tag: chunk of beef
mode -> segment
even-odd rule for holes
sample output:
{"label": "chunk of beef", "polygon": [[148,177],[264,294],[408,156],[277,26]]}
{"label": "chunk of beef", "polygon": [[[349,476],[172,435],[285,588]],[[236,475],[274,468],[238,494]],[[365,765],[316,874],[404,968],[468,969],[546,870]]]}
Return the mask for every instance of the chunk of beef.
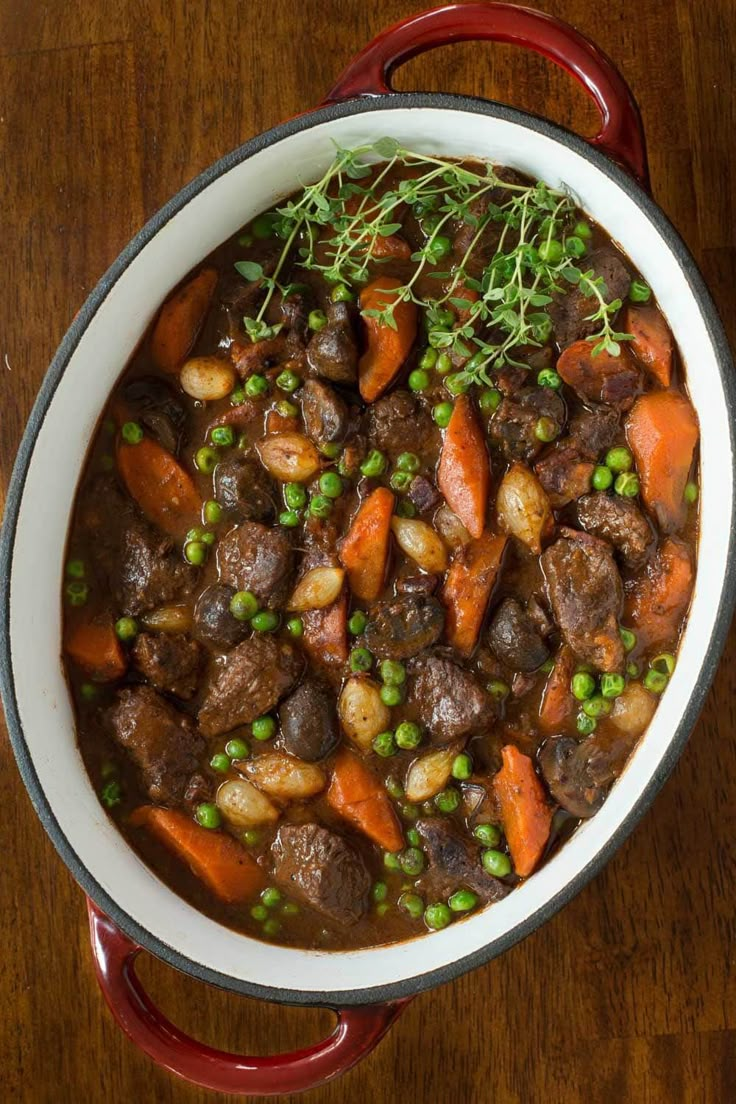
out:
{"label": "chunk of beef", "polygon": [[594,346],[587,340],[581,340],[566,349],[557,361],[557,370],[562,378],[584,402],[594,404],[602,403],[618,411],[628,410],[642,389],[643,373],[625,346],[621,346],[618,355],[613,356],[605,350],[593,353]]}
{"label": "chunk of beef", "polygon": [[270,521],[274,516],[277,493],[274,481],[259,461],[252,457],[235,457],[218,463],[214,475],[214,494],[217,501],[236,521]]}
{"label": "chunk of beef", "polygon": [[594,410],[583,410],[572,417],[569,426],[569,434],[572,442],[576,445],[583,456],[591,460],[597,460],[613,445],[619,432],[619,414],[609,407],[598,407]]}
{"label": "chunk of beef", "polygon": [[196,810],[196,806],[204,802],[210,801],[214,800],[213,785],[199,772],[195,772],[188,780],[182,799],[183,804],[193,812]]}
{"label": "chunk of beef", "polygon": [[379,657],[395,660],[408,659],[436,642],[443,631],[445,616],[444,606],[435,598],[425,595],[405,594],[378,605],[370,612],[370,619],[365,631],[365,641],[368,648]]}
{"label": "chunk of beef", "polygon": [[421,475],[416,475],[411,482],[407,496],[419,513],[425,513],[434,509],[441,500],[441,496],[433,482]]}
{"label": "chunk of beef", "polygon": [[408,700],[416,708],[420,721],[427,730],[430,742],[439,745],[448,743],[490,723],[495,717],[494,703],[472,674],[452,661],[437,654],[417,656],[409,665]]}
{"label": "chunk of beef", "polygon": [[550,418],[560,433],[565,421],[565,403],[553,389],[541,387],[524,388],[514,398],[504,397],[489,424],[489,433],[492,441],[503,450],[504,455],[509,459],[529,461],[545,446],[535,432],[540,417]]}
{"label": "chunk of beef", "polygon": [[331,753],[340,742],[340,731],[337,718],[334,694],[327,686],[313,678],[306,678],[281,704],[279,711],[282,746],[290,753],[308,762],[318,761]]}
{"label": "chunk of beef", "polygon": [[488,629],[488,641],[497,658],[509,668],[515,671],[526,672],[534,671],[544,663],[549,655],[549,651],[531,616],[517,599],[509,597],[503,600],[495,612]]}
{"label": "chunk of beef", "polygon": [[192,633],[200,641],[213,647],[224,651],[243,640],[249,630],[247,623],[235,618],[230,611],[230,604],[235,592],[234,588],[221,584],[214,584],[201,591],[194,608]]}
{"label": "chunk of beef", "polygon": [[410,392],[397,389],[371,405],[365,415],[366,432],[371,446],[387,454],[393,460],[408,449],[419,454],[439,441],[438,432],[429,415]]}
{"label": "chunk of beef", "polygon": [[571,530],[564,530],[562,536],[541,555],[541,563],[545,574],[548,595],[553,614],[565,641],[580,659],[603,671],[621,671],[625,655],[617,626],[623,599],[623,586],[610,546],[598,538]]}
{"label": "chunk of beef", "polygon": [[423,846],[428,862],[428,870],[422,879],[422,887],[431,899],[445,899],[462,886],[474,891],[484,904],[500,900],[508,894],[511,888],[485,871],[481,863],[480,849],[463,839],[446,820],[437,817],[417,820],[416,827],[423,842]]}
{"label": "chunk of beef", "polygon": [[120,551],[126,529],[134,521],[138,524],[131,501],[121,490],[114,474],[98,474],[91,479],[79,501],[79,511],[78,522],[81,535],[90,548],[90,558],[96,573],[102,577],[109,590],[116,590]]}
{"label": "chunk of beef", "polygon": [[225,733],[240,725],[250,723],[257,717],[271,710],[293,687],[301,675],[304,663],[302,656],[291,644],[279,642],[270,636],[257,635],[243,641],[224,657],[221,664],[207,680],[198,720],[202,731],[208,737]]}
{"label": "chunk of beef", "polygon": [[307,379],[300,392],[302,413],[307,434],[318,446],[342,442],[347,434],[349,423],[349,411],[346,403],[330,386],[317,379]]}
{"label": "chunk of beef", "polygon": [[358,347],[352,323],[350,309],[346,303],[330,303],[327,308],[327,325],[312,336],[307,347],[306,355],[308,365],[319,376],[337,383],[354,384],[357,380],[358,356]]}
{"label": "chunk of beef", "polygon": [[121,541],[119,573],[117,577],[116,596],[121,607],[126,614],[135,616],[158,605],[167,604],[192,592],[197,576],[197,570],[182,560],[171,540],[146,523],[137,520],[126,528]]}
{"label": "chunk of beef", "polygon": [[141,774],[142,784],[154,802],[175,803],[182,798],[188,779],[197,766],[204,744],[191,719],[181,713],[148,685],[121,690],[108,716],[113,736],[128,752]]}
{"label": "chunk of beef", "polygon": [[368,910],[371,877],[362,857],[343,837],[315,823],[283,825],[280,829],[272,847],[275,880],[290,893],[340,925],[351,925],[361,919]]}
{"label": "chunk of beef", "polygon": [[135,666],[156,689],[171,693],[185,700],[191,698],[196,691],[202,655],[199,645],[185,636],[165,633],[140,633],[136,639],[132,651],[132,655]]}
{"label": "chunk of beef", "polygon": [[576,444],[567,437],[566,441],[558,443],[535,463],[535,472],[550,501],[553,508],[560,508],[588,493],[591,489],[592,477],[595,465],[591,460],[584,457]]}
{"label": "chunk of beef", "polygon": [[180,439],[186,423],[186,408],[171,386],[159,376],[147,376],[134,378],[123,389],[123,399],[135,420],[141,423],[162,445],[168,451],[175,454],[178,450]]}
{"label": "chunk of beef", "polygon": [[423,574],[400,577],[396,582],[396,590],[398,594],[415,595],[430,595],[434,593],[440,581],[439,575],[435,574]]}
{"label": "chunk of beef", "polygon": [[294,347],[304,347],[307,341],[308,331],[309,302],[305,294],[299,291],[294,291],[279,303],[279,309],[284,328],[291,343]]}
{"label": "chunk of beef", "polygon": [[632,571],[637,571],[644,566],[654,536],[649,522],[637,505],[631,499],[599,493],[588,495],[580,499],[577,505],[578,522],[584,530],[609,542],[619,555],[622,563]]}
{"label": "chunk of beef", "polygon": [[277,607],[283,604],[289,593],[294,571],[294,558],[292,544],[288,534],[284,529],[270,528],[257,522],[246,522],[230,530],[219,544],[217,554],[218,565],[221,583],[235,587],[237,591],[246,590],[252,592],[263,606]]}
{"label": "chunk of beef", "polygon": [[635,736],[609,730],[600,729],[580,742],[569,737],[559,736],[549,738],[542,747],[539,758],[542,775],[554,800],[575,817],[590,818],[603,804],[612,784],[620,774],[635,742]]}
{"label": "chunk of beef", "polygon": [[229,349],[231,362],[243,380],[254,374],[262,374],[270,369],[278,367],[291,368],[295,353],[292,342],[286,334],[280,333],[275,336],[254,342],[248,341],[244,343],[233,342]]}
{"label": "chunk of beef", "polygon": [[[595,313],[599,303],[595,296],[587,297],[582,289],[566,287],[547,309],[553,321],[555,337],[560,347],[564,348],[575,341],[593,334],[600,326],[600,321],[590,321],[589,316]],[[621,256],[612,247],[608,246],[596,250],[581,262],[583,271],[593,270],[594,276],[602,278],[606,288],[601,292],[608,303],[626,297],[630,283],[630,276]]]}

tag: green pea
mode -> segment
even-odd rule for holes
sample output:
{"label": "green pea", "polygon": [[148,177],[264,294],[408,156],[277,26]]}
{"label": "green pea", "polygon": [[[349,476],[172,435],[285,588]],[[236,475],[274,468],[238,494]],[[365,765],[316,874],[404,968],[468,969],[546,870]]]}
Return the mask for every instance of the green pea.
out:
{"label": "green pea", "polygon": [[435,370],[440,376],[444,376],[451,371],[453,365],[450,355],[446,352],[442,352],[438,354]]}
{"label": "green pea", "polygon": [[81,684],[80,689],[80,693],[83,700],[87,702],[92,702],[98,697],[99,691],[98,687],[92,683],[86,682]]}
{"label": "green pea", "polygon": [[301,518],[301,516],[299,512],[295,510],[288,510],[280,512],[278,520],[280,525],[286,528],[293,528],[299,525]]}
{"label": "green pea", "polygon": [[697,483],[691,481],[686,484],[684,491],[684,499],[687,504],[691,505],[698,501],[699,493],[699,489]]}
{"label": "green pea", "polygon": [[220,827],[221,823],[221,815],[216,805],[210,802],[206,802],[198,805],[195,812],[195,818],[197,822],[201,826],[208,829],[216,829]]}
{"label": "green pea", "polygon": [[258,374],[254,374],[247,379],[245,385],[245,392],[248,397],[253,398],[257,398],[267,394],[269,387],[268,380],[263,376]]}
{"label": "green pea", "polygon": [[388,887],[385,882],[380,881],[375,883],[372,888],[372,897],[375,902],[379,903],[385,900],[388,894]]}
{"label": "green pea", "polygon": [[624,446],[619,446],[609,450],[606,455],[605,460],[605,464],[613,473],[622,473],[629,472],[633,466],[633,456],[629,449]]}
{"label": "green pea", "polygon": [[409,374],[408,381],[408,386],[411,391],[416,392],[421,392],[427,389],[430,384],[430,378],[428,372],[423,369],[415,369]]}
{"label": "green pea", "polygon": [[194,527],[187,531],[185,538],[185,542],[200,541],[204,543],[205,530],[201,527]]}
{"label": "green pea", "polygon": [[250,910],[250,914],[256,921],[264,921],[268,919],[268,910],[265,905],[254,905]]}
{"label": "green pea", "polygon": [[472,910],[476,905],[478,900],[477,895],[468,890],[458,890],[448,898],[448,904],[451,910],[457,912],[464,912]]}
{"label": "green pea", "polygon": [[273,716],[267,714],[259,717],[254,720],[251,727],[253,738],[261,742],[272,739],[276,731],[276,722]]}
{"label": "green pea", "polygon": [[312,497],[309,504],[309,511],[313,516],[324,519],[330,516],[333,508],[333,503],[331,499],[322,494],[317,494]]}
{"label": "green pea", "polygon": [[223,516],[223,510],[219,503],[213,500],[209,500],[204,503],[203,514],[204,520],[206,524],[216,524],[220,522]]}
{"label": "green pea", "polygon": [[638,477],[635,473],[629,472],[620,474],[616,479],[614,485],[614,489],[616,493],[623,497],[635,497],[639,492],[640,486]]}
{"label": "green pea", "polygon": [[308,317],[308,325],[309,329],[315,332],[318,332],[325,328],[328,322],[326,314],[321,310],[312,310]]}
{"label": "green pea", "polygon": [[385,852],[383,861],[385,869],[395,872],[401,871],[401,868],[398,853]]}
{"label": "green pea", "polygon": [[270,917],[263,923],[263,933],[267,936],[275,936],[281,930],[281,923],[274,917]]}
{"label": "green pea", "polygon": [[550,417],[544,415],[538,419],[535,428],[535,435],[537,439],[545,443],[553,441],[559,434],[559,425]]}
{"label": "green pea", "polygon": [[248,829],[243,832],[243,839],[247,846],[252,847],[257,845],[260,840],[260,832],[256,829]]}
{"label": "green pea", "polygon": [[407,842],[411,847],[420,847],[421,842],[421,838],[416,828],[408,828],[405,834]]}
{"label": "green pea", "polygon": [[241,738],[233,738],[225,744],[225,752],[232,760],[239,760],[247,758],[249,754],[249,747],[246,741]]}
{"label": "green pea", "polygon": [[85,574],[85,568],[83,560],[79,559],[70,559],[66,565],[66,573],[70,578],[77,579],[83,579]]}
{"label": "green pea", "polygon": [[416,454],[409,452],[403,452],[398,457],[396,461],[396,466],[400,471],[412,473],[416,473],[419,469],[421,465],[420,459]]}
{"label": "green pea", "polygon": [[373,655],[367,648],[363,647],[353,648],[350,654],[349,662],[351,671],[355,673],[371,671],[373,663]]}
{"label": "green pea", "polygon": [[326,471],[320,477],[319,482],[319,486],[321,493],[331,499],[337,499],[343,494],[343,484],[339,475],[333,471]]}
{"label": "green pea", "polygon": [[573,228],[573,234],[579,238],[588,239],[592,237],[592,230],[589,224],[584,221],[577,221]]}
{"label": "green pea", "polygon": [[381,701],[388,707],[398,706],[403,702],[404,696],[403,688],[395,685],[385,685],[381,687],[380,694]]}
{"label": "green pea", "polygon": [[248,591],[237,591],[230,600],[229,610],[233,617],[240,621],[250,620],[258,611],[258,600],[252,592]]}
{"label": "green pea", "polygon": [[295,373],[289,369],[285,369],[277,376],[275,382],[277,387],[288,394],[293,393],[301,384],[301,378]]}
{"label": "green pea", "polygon": [[214,445],[221,447],[231,447],[235,442],[235,432],[230,425],[214,427],[211,431],[211,439]]}
{"label": "green pea", "polygon": [[452,914],[448,906],[443,903],[436,903],[428,906],[424,913],[424,919],[427,926],[430,930],[440,930],[445,928],[452,921]]}
{"label": "green pea", "polygon": [[576,719],[576,730],[582,735],[589,735],[593,733],[597,726],[597,722],[594,718],[587,716],[584,712],[580,711]]}
{"label": "green pea", "polygon": [[486,416],[490,416],[498,409],[503,397],[501,392],[495,388],[489,388],[484,390],[480,393],[479,400],[479,406],[482,413]]}
{"label": "green pea", "polygon": [[472,381],[466,376],[464,372],[457,372],[445,377],[444,382],[444,386],[452,395],[457,396],[465,393],[469,390]]}
{"label": "green pea", "polygon": [[409,498],[401,498],[396,505],[396,514],[401,517],[408,518],[412,518],[416,516],[417,510]]}
{"label": "green pea", "polygon": [[401,894],[398,900],[398,907],[409,915],[413,919],[417,919],[421,917],[424,911],[424,901],[420,896],[414,893],[406,892]]}
{"label": "green pea", "polygon": [[391,487],[399,493],[403,493],[408,490],[414,477],[411,473],[404,471],[396,471],[391,474],[389,482]]}
{"label": "green pea", "polygon": [[239,383],[235,386],[230,394],[229,399],[231,405],[236,406],[241,404],[245,401],[246,395],[245,390],[243,385]]}
{"label": "green pea", "polygon": [[474,837],[487,847],[494,848],[500,843],[501,837],[501,830],[495,825],[486,823],[477,825],[473,831]]}
{"label": "green pea", "polygon": [[590,718],[598,719],[610,713],[612,708],[612,704],[610,700],[606,698],[601,694],[595,694],[583,703],[582,708],[584,714]]}
{"label": "green pea", "polygon": [[131,617],[122,617],[115,622],[115,630],[116,634],[120,640],[126,642],[134,639],[138,632],[138,625],[135,619]]}
{"label": "green pea", "polygon": [[215,449],[209,446],[205,446],[197,450],[195,454],[194,460],[196,468],[204,474],[211,474],[218,463],[219,458]]}
{"label": "green pea", "polygon": [[608,466],[599,465],[594,468],[592,479],[592,484],[595,490],[604,491],[610,488],[613,483],[613,474]]}
{"label": "green pea", "polygon": [[545,263],[549,265],[557,264],[562,258],[563,254],[563,248],[562,243],[554,239],[542,242],[539,246],[538,249],[540,259]]}
{"label": "green pea", "polygon": [[354,294],[347,285],[343,283],[338,283],[333,289],[330,297],[333,302],[348,302],[353,301],[355,297]]}
{"label": "green pea", "polygon": [[288,619],[285,626],[288,633],[295,638],[299,638],[303,636],[304,628],[302,618],[295,616]]}
{"label": "green pea", "polygon": [[404,796],[404,788],[400,781],[394,776],[392,775],[387,777],[384,784],[390,796],[397,800]]}
{"label": "green pea", "polygon": [[363,633],[368,623],[368,619],[365,613],[361,610],[355,610],[348,621],[348,630],[350,634],[356,636]]}
{"label": "green pea", "polygon": [[341,446],[335,442],[324,442],[318,446],[320,453],[329,459],[336,459],[341,452]]}
{"label": "green pea", "polygon": [[631,661],[626,664],[626,671],[627,675],[631,678],[637,678],[640,672],[640,666],[635,662]]}
{"label": "green pea", "polygon": [[374,752],[378,755],[385,758],[392,757],[397,753],[397,749],[393,732],[388,730],[378,734],[372,741],[372,747]]}
{"label": "green pea", "polygon": [[389,902],[385,901],[377,904],[376,907],[376,914],[380,917],[385,916],[390,910],[391,906]]}
{"label": "green pea", "polygon": [[128,421],[123,424],[121,431],[122,438],[127,444],[136,445],[142,441],[144,435],[142,427],[136,422]]}
{"label": "green pea", "polygon": [[634,632],[622,626],[619,629],[619,634],[623,644],[625,652],[629,652],[633,650],[637,643],[637,637]]}
{"label": "green pea", "polygon": [[647,302],[651,297],[651,288],[642,280],[636,279],[631,282],[629,290],[629,297],[632,302]]}
{"label": "green pea", "polygon": [[510,687],[504,681],[497,679],[492,679],[487,686],[487,690],[490,695],[497,700],[502,700],[508,696],[510,692]]}
{"label": "green pea", "polygon": [[300,910],[299,906],[294,902],[286,901],[282,905],[280,910],[282,915],[291,916],[299,914]]}
{"label": "green pea", "polygon": [[251,224],[251,229],[253,236],[259,239],[266,239],[272,237],[274,232],[275,217],[271,212],[266,212],[256,217]]}
{"label": "green pea", "polygon": [[601,677],[600,683],[602,696],[607,699],[615,699],[622,693],[625,687],[625,680],[622,675],[615,673],[604,673]]}
{"label": "green pea", "polygon": [[279,622],[279,615],[274,611],[264,610],[255,614],[251,619],[251,624],[254,629],[259,632],[273,632],[278,628]]}
{"label": "green pea", "polygon": [[112,808],[121,802],[122,798],[122,788],[119,780],[111,780],[105,784],[101,791],[100,796],[101,802],[108,808]]}
{"label": "green pea", "polygon": [[571,680],[571,689],[574,697],[580,701],[585,701],[592,697],[595,691],[596,683],[592,675],[586,672],[579,672],[574,674]]}
{"label": "green pea", "polygon": [[507,876],[511,873],[511,863],[509,857],[504,853],[495,849],[483,850],[481,857],[482,866],[487,873],[499,878]]}
{"label": "green pea", "polygon": [[418,367],[426,371],[430,370],[435,367],[438,357],[437,349],[428,348],[424,350],[418,362]]}
{"label": "green pea", "polygon": [[675,670],[676,662],[674,655],[670,653],[661,653],[653,658],[650,662],[651,668],[667,675],[671,676]]}
{"label": "green pea", "polygon": [[445,257],[450,253],[452,246],[450,238],[443,235],[437,235],[427,244],[427,249],[432,258],[436,261]]}
{"label": "green pea", "polygon": [[371,478],[380,476],[385,471],[386,465],[386,458],[379,450],[373,449],[360,465],[360,471],[362,475]]}
{"label": "green pea", "polygon": [[387,659],[382,661],[380,665],[380,676],[385,686],[402,686],[406,680],[406,670],[403,664],[397,661]]}
{"label": "green pea", "polygon": [[191,564],[197,566],[202,566],[206,561],[208,552],[206,543],[200,541],[189,541],[184,548],[184,555],[186,560]]}
{"label": "green pea", "polygon": [[460,753],[453,761],[451,769],[451,776],[457,780],[462,781],[469,779],[472,775],[473,771],[473,763],[471,757],[465,753]]}
{"label": "green pea", "polygon": [[401,805],[400,808],[401,815],[406,819],[413,820],[417,819],[420,813],[420,809],[416,804],[407,802]]}
{"label": "green pea", "polygon": [[435,321],[435,325],[442,327],[448,328],[452,326],[455,320],[455,316],[452,310],[448,308],[435,308],[434,313]]}
{"label": "green pea", "polygon": [[415,748],[420,744],[422,737],[422,732],[420,726],[414,722],[404,721],[397,726],[395,733],[395,740],[398,747],[404,750],[411,750]]}
{"label": "green pea", "polygon": [[548,368],[544,368],[537,374],[537,382],[539,386],[547,387],[558,391],[562,385],[562,378],[555,370]]}
{"label": "green pea", "polygon": [[407,876],[416,877],[423,871],[425,863],[424,854],[418,847],[409,847],[401,853],[399,861],[402,870]]}
{"label": "green pea", "polygon": [[434,406],[432,412],[432,416],[436,424],[441,428],[446,428],[449,424],[453,411],[453,405],[449,402],[443,402]]}
{"label": "green pea", "polygon": [[548,674],[553,670],[555,665],[553,660],[550,656],[545,662],[541,664],[538,670],[541,673]]}
{"label": "green pea", "polygon": [[643,680],[644,687],[651,692],[657,694],[661,694],[667,686],[669,680],[666,674],[651,668],[646,673]]}
{"label": "green pea", "polygon": [[284,499],[287,506],[290,510],[297,510],[301,508],[305,505],[307,499],[307,495],[304,487],[300,483],[289,482],[284,485]]}
{"label": "green pea", "polygon": [[231,761],[228,755],[223,753],[217,753],[210,759],[210,765],[213,770],[221,773],[225,773],[230,769]]}
{"label": "green pea", "polygon": [[587,251],[587,246],[581,238],[575,235],[571,235],[565,239],[564,249],[568,256],[578,258],[584,256]]}
{"label": "green pea", "polygon": [[458,807],[460,800],[460,796],[457,790],[453,788],[447,788],[436,795],[434,799],[434,804],[438,811],[448,814],[454,812]]}
{"label": "green pea", "polygon": [[260,896],[263,903],[267,908],[271,908],[278,904],[282,900],[282,895],[279,889],[273,886],[270,886],[263,890]]}
{"label": "green pea", "polygon": [[275,409],[278,414],[284,418],[295,418],[299,412],[299,408],[293,403],[284,399],[278,401],[275,405]]}

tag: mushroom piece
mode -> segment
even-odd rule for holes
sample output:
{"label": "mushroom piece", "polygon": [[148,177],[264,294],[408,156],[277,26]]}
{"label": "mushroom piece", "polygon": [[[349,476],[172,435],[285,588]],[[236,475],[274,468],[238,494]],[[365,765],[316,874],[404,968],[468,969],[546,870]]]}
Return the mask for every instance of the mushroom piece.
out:
{"label": "mushroom piece", "polygon": [[613,783],[619,775],[633,746],[633,741],[618,734],[613,736],[596,732],[579,743],[571,737],[561,736],[550,737],[540,750],[539,761],[543,777],[552,796],[563,809],[580,818],[588,818],[594,815],[602,806]]}

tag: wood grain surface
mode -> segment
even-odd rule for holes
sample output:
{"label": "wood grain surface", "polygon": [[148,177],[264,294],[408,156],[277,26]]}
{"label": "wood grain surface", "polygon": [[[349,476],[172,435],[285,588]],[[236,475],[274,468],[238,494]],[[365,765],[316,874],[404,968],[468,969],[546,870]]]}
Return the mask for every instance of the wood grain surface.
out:
{"label": "wood grain surface", "polygon": [[[384,26],[420,8],[405,0],[44,0],[0,0],[0,488],[5,489],[26,417],[51,356],[75,311],[126,241],[167,198],[207,165],[246,138],[316,103],[352,54]],[[345,1078],[309,1095],[310,1102],[456,1101],[461,1104],[728,1104],[736,1099],[736,637],[733,633],[713,691],[678,768],[642,824],[602,874],[562,913],[502,959],[416,1000],[372,1057]],[[0,745],[0,1097],[15,1104],[203,1103],[217,1098],[163,1074],[126,1041],[106,1011],[93,975],[82,895],[35,819],[5,738]],[[577,24],[617,60],[640,102],[647,131],[655,196],[693,249],[734,337],[736,266],[736,131],[734,71],[736,20],[735,0],[606,0],[539,0],[540,6]],[[593,111],[567,76],[511,48],[466,44],[444,49],[410,63],[396,78],[399,88],[463,91],[510,101],[582,131],[593,127]],[[214,991],[148,958],[140,971],[160,1005],[184,1028],[214,1045],[263,1053],[304,1045],[330,1028],[329,1012],[272,1007]]]}

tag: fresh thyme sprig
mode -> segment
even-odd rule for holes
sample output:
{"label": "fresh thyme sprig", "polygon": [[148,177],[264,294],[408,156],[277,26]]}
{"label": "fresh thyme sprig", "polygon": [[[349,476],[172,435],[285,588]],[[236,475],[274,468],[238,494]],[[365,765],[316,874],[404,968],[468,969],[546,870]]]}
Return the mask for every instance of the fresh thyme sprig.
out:
{"label": "fresh thyme sprig", "polygon": [[[265,293],[256,316],[243,319],[246,331],[253,341],[274,335],[280,327],[266,323],[267,311],[277,290],[284,298],[302,285],[279,282],[288,260],[307,271],[320,272],[328,282],[361,286],[384,260],[376,244],[403,229],[397,214],[411,207],[425,232],[425,243],[410,256],[415,268],[384,309],[363,311],[395,329],[394,310],[398,301],[412,301],[426,310],[430,344],[464,359],[463,382],[491,384],[490,374],[508,364],[523,363],[514,352],[523,346],[541,346],[550,339],[553,322],[546,308],[571,284],[595,305],[587,320],[600,325],[590,338],[594,355],[604,350],[615,357],[628,334],[616,332],[612,324],[621,300],[607,301],[606,283],[591,270],[580,267],[587,245],[571,230],[576,208],[570,196],[541,182],[526,184],[501,179],[490,163],[474,167],[408,150],[389,137],[351,150],[339,148],[326,173],[276,210],[275,231],[285,244],[270,276],[254,261],[238,262],[237,269],[248,280],[259,281]],[[452,240],[445,231],[464,222],[475,231],[464,254],[446,271],[439,264],[452,252]],[[495,251],[479,278],[472,277],[470,264],[486,237],[492,237],[493,223],[498,225]],[[418,282],[431,275],[446,285],[433,300],[419,294]],[[398,166],[411,172],[391,187],[391,173]]]}

